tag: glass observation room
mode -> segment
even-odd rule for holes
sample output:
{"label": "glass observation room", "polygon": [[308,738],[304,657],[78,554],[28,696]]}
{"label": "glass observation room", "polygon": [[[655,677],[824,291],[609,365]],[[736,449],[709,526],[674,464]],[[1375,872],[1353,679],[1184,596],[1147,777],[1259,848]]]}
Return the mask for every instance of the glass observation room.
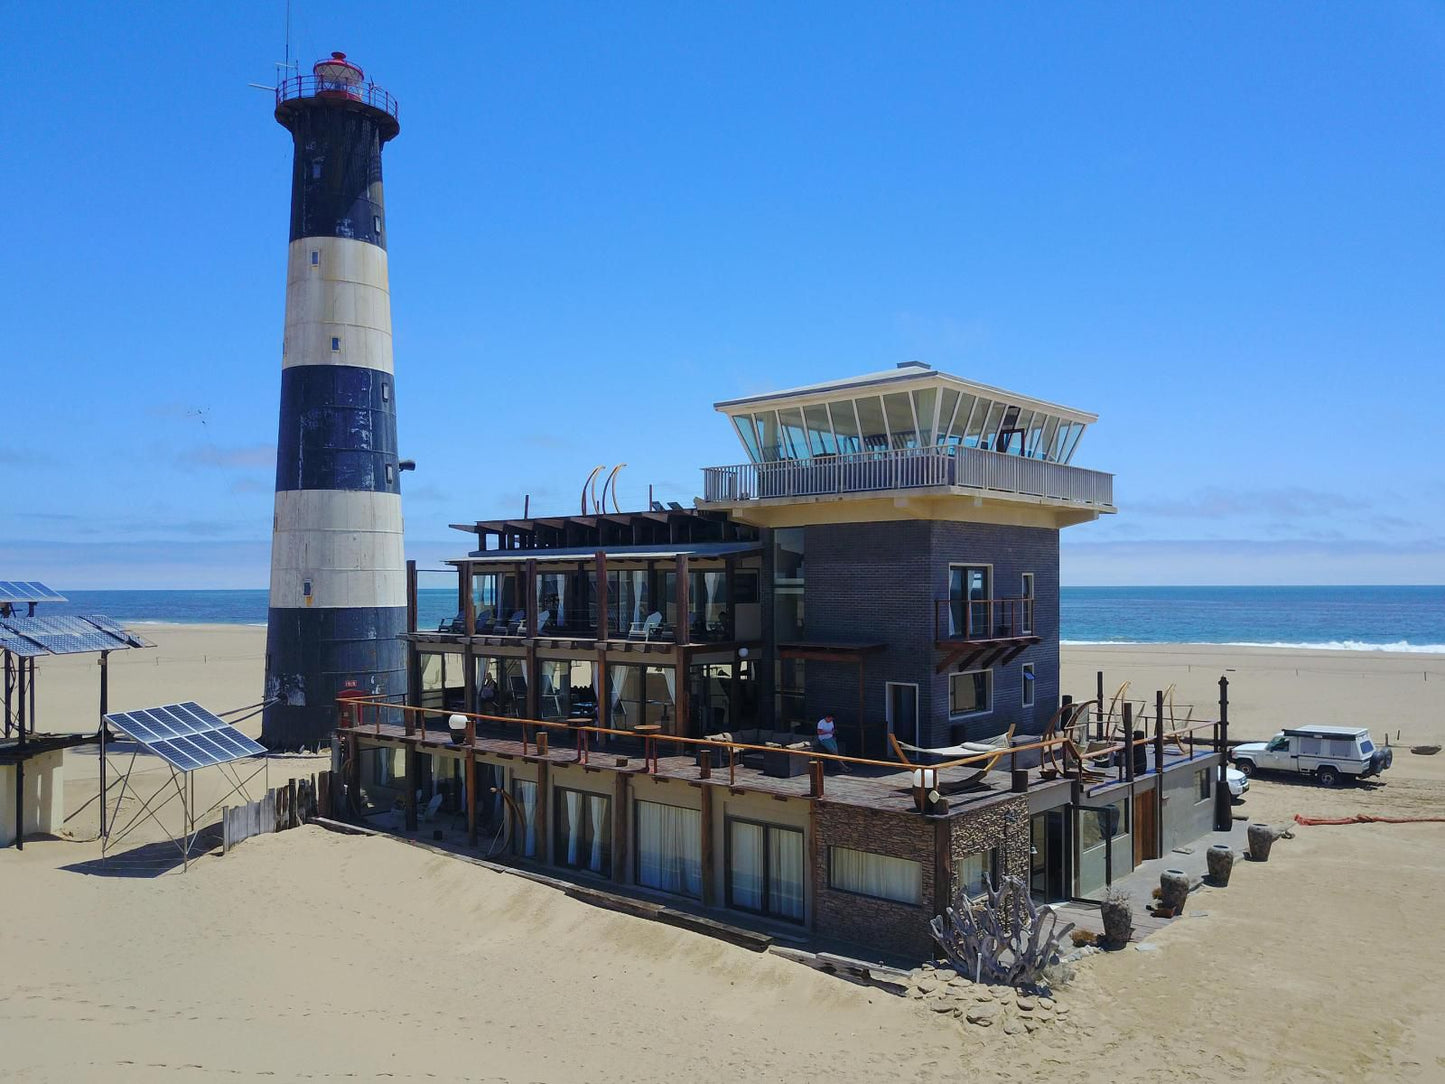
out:
{"label": "glass observation room", "polygon": [[1097,419],[1095,415],[963,380],[912,361],[891,370],[836,382],[718,403],[715,407],[730,418],[751,462],[771,463],[935,447],[951,453],[958,448],[975,449],[1053,463],[1070,464],[1086,427]]}

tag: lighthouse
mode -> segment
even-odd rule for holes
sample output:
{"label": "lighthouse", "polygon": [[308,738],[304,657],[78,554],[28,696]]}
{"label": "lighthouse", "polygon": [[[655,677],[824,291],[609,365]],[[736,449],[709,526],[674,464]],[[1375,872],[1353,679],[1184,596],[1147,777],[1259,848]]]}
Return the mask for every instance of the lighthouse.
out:
{"label": "lighthouse", "polygon": [[400,132],[395,101],[339,51],[314,65],[311,75],[288,79],[277,88],[275,119],[293,135],[293,163],[267,641],[262,742],[274,750],[314,747],[326,741],[335,724],[335,699],[341,692],[404,693],[405,578],[382,168],[382,148]]}

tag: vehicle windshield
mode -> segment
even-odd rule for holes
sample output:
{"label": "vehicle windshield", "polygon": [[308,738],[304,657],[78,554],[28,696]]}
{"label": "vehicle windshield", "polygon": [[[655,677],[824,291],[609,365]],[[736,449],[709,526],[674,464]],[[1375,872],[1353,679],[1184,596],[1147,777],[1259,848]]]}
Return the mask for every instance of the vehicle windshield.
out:
{"label": "vehicle windshield", "polygon": [[1360,740],[1360,749],[1363,754],[1368,755],[1374,751],[1374,747],[1370,739],[1365,738]]}
{"label": "vehicle windshield", "polygon": [[1286,748],[1288,744],[1288,738],[1282,735],[1280,735],[1271,740],[1267,747],[1267,751],[1277,751]]}

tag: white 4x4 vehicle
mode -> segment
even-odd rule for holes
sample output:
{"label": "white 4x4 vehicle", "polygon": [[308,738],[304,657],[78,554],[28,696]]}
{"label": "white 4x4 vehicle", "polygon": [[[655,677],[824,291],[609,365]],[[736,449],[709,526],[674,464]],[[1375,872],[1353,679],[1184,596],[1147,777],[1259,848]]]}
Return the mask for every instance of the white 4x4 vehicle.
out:
{"label": "white 4x4 vehicle", "polygon": [[1367,729],[1335,726],[1287,728],[1267,742],[1244,743],[1234,748],[1232,755],[1236,765],[1247,777],[1259,770],[1271,770],[1313,775],[1322,786],[1335,786],[1344,775],[1361,779],[1380,774],[1392,765],[1393,752],[1390,747],[1376,748]]}

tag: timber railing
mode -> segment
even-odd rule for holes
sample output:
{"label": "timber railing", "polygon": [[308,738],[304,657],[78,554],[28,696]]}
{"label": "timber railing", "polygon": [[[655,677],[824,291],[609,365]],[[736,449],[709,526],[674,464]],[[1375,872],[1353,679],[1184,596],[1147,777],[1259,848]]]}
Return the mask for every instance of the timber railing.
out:
{"label": "timber railing", "polygon": [[1028,457],[965,447],[928,447],[869,451],[839,455],[819,455],[803,459],[704,468],[704,501],[728,503],[757,499],[792,498],[927,487],[956,487],[1113,507],[1113,474]]}
{"label": "timber railing", "polygon": [[[698,757],[699,778],[710,778],[714,768],[727,769],[729,786],[736,786],[740,755],[751,752],[802,758],[808,762],[809,797],[823,797],[826,762],[852,767],[881,768],[896,773],[922,769],[936,774],[962,768],[973,774],[992,765],[1002,771],[1014,769],[1019,754],[1039,752],[1041,782],[1062,777],[1097,783],[1106,776],[1097,768],[1101,758],[1117,759],[1120,783],[1149,773],[1133,756],[1117,757],[1116,752],[1155,744],[1158,764],[1165,764],[1164,743],[1188,750],[1185,760],[1218,751],[1219,723],[1206,723],[1167,733],[1160,727],[1154,736],[1110,744],[1105,748],[1079,747],[1073,731],[1023,744],[1007,746],[927,765],[828,753],[813,749],[800,749],[661,734],[645,734],[587,723],[521,718],[397,704],[390,696],[344,696],[338,697],[338,731],[389,736],[381,727],[402,729],[406,738],[426,740],[434,731],[458,748],[476,748],[479,722],[494,728],[516,728],[524,755],[548,756],[553,752],[550,735],[565,735],[575,742],[575,761],[589,765],[591,755],[617,756],[616,752],[592,748],[595,739],[619,738],[642,743],[645,773],[658,773],[658,745],[720,753],[724,763],[715,765],[715,756]],[[450,719],[455,715],[467,721],[461,742],[451,741]],[[1013,790],[1027,789],[1025,772],[1012,771]],[[1210,739],[1200,740],[1195,734],[1214,728]],[[876,780],[881,785],[895,790],[898,783]],[[439,725],[428,728],[428,718],[436,719]]]}
{"label": "timber railing", "polygon": [[935,641],[960,640],[978,641],[1015,638],[1034,635],[1034,597],[1020,597],[972,600],[966,599],[935,599],[934,614]]}

